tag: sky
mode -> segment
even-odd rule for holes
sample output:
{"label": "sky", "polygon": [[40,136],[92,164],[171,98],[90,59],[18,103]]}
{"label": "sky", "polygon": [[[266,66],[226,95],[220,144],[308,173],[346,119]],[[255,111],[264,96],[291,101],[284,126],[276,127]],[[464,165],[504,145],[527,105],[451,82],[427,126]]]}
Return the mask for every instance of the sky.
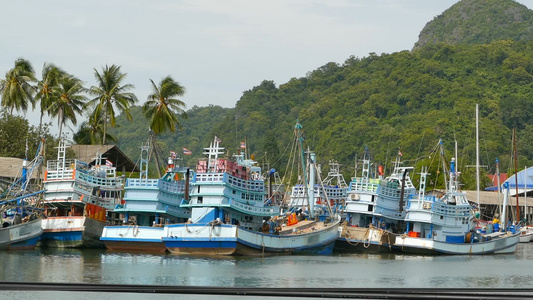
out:
{"label": "sky", "polygon": [[[169,74],[184,87],[186,92],[182,98],[188,110],[194,106],[218,105],[233,108],[244,92],[258,85],[264,80],[273,80],[277,86],[287,82],[292,78],[298,78],[330,62],[343,63],[351,56],[362,58],[373,52],[377,54],[411,50],[425,24],[459,0],[216,0],[164,0],[152,1],[130,0],[79,0],[75,1],[57,0],[29,0],[25,1],[3,1],[0,22],[2,41],[0,45],[0,77],[13,67],[16,59],[21,57],[29,60],[40,79],[43,63],[52,63],[83,80],[87,88],[95,84],[94,73],[107,65],[119,65],[127,75],[125,82],[133,84],[140,104],[144,102],[151,91],[150,78],[156,83]],[[25,115],[33,125],[38,124],[39,115],[36,110]],[[516,0],[522,4],[533,10],[533,0]]]}

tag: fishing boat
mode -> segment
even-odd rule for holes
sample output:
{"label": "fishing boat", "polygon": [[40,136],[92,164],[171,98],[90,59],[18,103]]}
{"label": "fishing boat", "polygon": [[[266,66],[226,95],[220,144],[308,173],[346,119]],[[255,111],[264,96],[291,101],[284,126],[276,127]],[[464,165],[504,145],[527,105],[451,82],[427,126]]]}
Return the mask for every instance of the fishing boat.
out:
{"label": "fishing boat", "polygon": [[[340,164],[336,160],[329,161],[329,169],[327,177],[324,179],[322,184],[316,183],[313,188],[315,203],[315,213],[319,219],[323,220],[329,216],[330,207],[334,215],[335,214],[339,214],[343,220],[345,218],[344,211],[344,207],[346,203],[348,187],[343,176],[340,172]],[[294,211],[308,208],[308,187],[304,184],[297,184],[292,187],[288,206]],[[320,173],[320,169],[317,165],[317,172]],[[330,202],[326,204],[326,198]]]}
{"label": "fishing boat", "polygon": [[[298,122],[295,127],[295,141],[299,146],[300,154],[293,157],[302,157],[302,175],[303,182],[298,185],[298,202],[294,202],[295,197],[291,203],[298,206],[290,207],[289,211],[281,215],[269,219],[259,231],[239,226],[237,230],[238,241],[237,254],[242,255],[287,254],[294,253],[331,254],[338,235],[338,228],[341,216],[333,211],[332,206],[334,200],[328,198],[328,194],[338,198],[346,197],[346,188],[341,185],[334,186],[323,182],[317,169],[316,156],[313,152],[307,151],[307,164],[303,161],[304,152],[301,133],[301,126]],[[320,204],[327,206],[328,213],[317,214],[314,207]],[[306,195],[305,201],[301,201],[302,195]],[[332,173],[340,174],[336,168]],[[316,195],[325,198],[317,200]],[[314,184],[317,178],[319,184]]]}
{"label": "fishing boat", "polygon": [[37,243],[43,232],[41,227],[42,215],[42,209],[40,209],[40,197],[44,190],[32,192],[28,188],[29,183],[33,171],[40,166],[42,160],[41,143],[39,147],[38,155],[30,162],[26,159],[23,160],[22,170],[20,178],[11,184],[0,196],[0,250],[30,250],[35,248]]}
{"label": "fishing boat", "polygon": [[199,161],[190,180],[190,197],[186,192],[180,207],[190,209],[191,213],[190,219],[185,223],[179,224],[172,224],[164,226],[164,235],[162,239],[168,251],[173,254],[196,255],[230,255],[235,253],[237,246],[237,228],[244,228],[253,231],[259,231],[263,225],[263,221],[279,214],[279,207],[266,200],[265,195],[265,184],[261,174],[261,170],[252,159],[248,159],[244,153],[243,142],[239,153],[233,155],[231,159],[218,157],[224,154],[224,148],[220,147],[221,140],[215,136],[209,147],[203,149],[207,159]]}
{"label": "fishing boat", "polygon": [[0,250],[30,250],[35,248],[37,243],[43,232],[41,226],[42,216],[42,212],[35,207],[37,200],[38,192],[14,198],[14,199],[0,201],[0,223],[2,227],[0,229]]}
{"label": "fishing boat", "polygon": [[[402,252],[421,254],[440,254],[469,255],[513,253],[519,241],[519,234],[512,231],[506,231],[505,225],[502,231],[491,232],[483,234],[476,230],[476,224],[473,209],[465,194],[459,190],[458,178],[460,173],[456,171],[455,158],[452,158],[448,169],[443,159],[443,169],[447,170],[448,176],[445,181],[446,190],[440,194],[430,195],[425,195],[425,179],[428,174],[426,169],[422,169],[419,193],[409,195],[405,220],[407,228],[403,234],[397,236],[394,245]],[[504,195],[504,207],[508,201],[508,197]],[[441,155],[443,154],[442,141],[440,141]],[[505,220],[505,214],[501,220]]]}
{"label": "fishing boat", "polygon": [[363,164],[361,176],[352,178],[349,188],[345,211],[347,215],[346,221],[340,228],[340,235],[335,244],[335,250],[343,252],[389,252],[393,250],[396,233],[402,230],[402,224],[405,214],[408,196],[416,191],[409,174],[413,167],[401,167],[401,151],[396,157],[392,174],[384,178],[383,167],[379,165],[378,178],[370,178],[370,161],[368,151],[365,150],[365,154],[362,160]]}
{"label": "fishing boat", "polygon": [[162,253],[166,252],[166,247],[162,239],[164,232],[164,225],[186,222],[190,217],[190,210],[180,207],[181,200],[185,197],[186,183],[190,175],[185,168],[179,167],[176,163],[176,152],[172,152],[168,159],[166,173],[159,179],[148,179],[148,172],[149,155],[150,147],[148,143],[141,147],[140,167],[141,171],[139,178],[127,178],[125,188],[124,203],[117,206],[112,213],[123,215],[122,224],[114,225],[105,225],[101,239],[108,250],[129,251],[158,252]]}
{"label": "fishing boat", "polygon": [[116,173],[116,169],[111,162],[99,155],[96,159],[93,166],[75,159],[66,159],[66,151],[67,147],[63,141],[59,143],[57,160],[48,160],[44,181],[44,187],[46,191],[44,195],[45,218],[42,223],[43,233],[40,243],[41,247],[65,247],[69,248],[90,247],[104,247],[100,239],[106,220],[107,210],[112,210],[122,199],[123,181]]}

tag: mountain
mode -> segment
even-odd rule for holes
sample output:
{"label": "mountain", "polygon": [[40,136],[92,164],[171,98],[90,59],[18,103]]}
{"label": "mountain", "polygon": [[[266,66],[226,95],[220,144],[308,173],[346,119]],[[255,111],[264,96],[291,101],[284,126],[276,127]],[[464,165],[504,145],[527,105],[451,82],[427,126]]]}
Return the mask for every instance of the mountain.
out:
{"label": "mountain", "polygon": [[419,36],[419,40],[415,44],[414,49],[419,49],[428,44],[432,44],[443,42],[449,44],[486,44],[494,41],[510,39],[517,41],[526,41],[533,40],[533,11],[523,5],[511,0],[462,0],[457,3],[425,25]]}

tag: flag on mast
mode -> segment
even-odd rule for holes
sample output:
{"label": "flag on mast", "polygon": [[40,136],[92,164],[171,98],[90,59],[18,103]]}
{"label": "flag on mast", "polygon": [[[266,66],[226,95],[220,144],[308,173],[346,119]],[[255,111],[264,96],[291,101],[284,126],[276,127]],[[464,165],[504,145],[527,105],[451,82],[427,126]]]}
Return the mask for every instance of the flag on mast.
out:
{"label": "flag on mast", "polygon": [[192,151],[187,148],[183,147],[183,154],[186,155],[192,155]]}
{"label": "flag on mast", "polygon": [[243,141],[241,141],[240,144],[240,148],[242,149],[246,149],[246,143]]}
{"label": "flag on mast", "polygon": [[106,166],[112,167],[113,165],[113,163],[109,160],[106,159]]}

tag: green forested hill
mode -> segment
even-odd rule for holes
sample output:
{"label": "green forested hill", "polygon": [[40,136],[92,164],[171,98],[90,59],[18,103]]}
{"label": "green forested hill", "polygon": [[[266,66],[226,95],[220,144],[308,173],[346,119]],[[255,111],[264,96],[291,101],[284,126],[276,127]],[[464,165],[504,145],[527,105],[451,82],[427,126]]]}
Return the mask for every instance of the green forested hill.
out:
{"label": "green forested hill", "polygon": [[[225,109],[214,106],[203,108],[196,107],[188,111],[189,119],[183,122],[183,130],[174,134],[160,137],[160,142],[170,148],[188,147],[201,157],[201,147],[206,147],[216,132],[226,148],[234,150],[240,140],[246,138],[251,151],[261,161],[266,151],[270,163],[277,162],[291,137],[295,122],[298,118],[303,126],[307,145],[316,152],[320,161],[326,166],[328,159],[336,159],[344,165],[343,170],[347,176],[353,171],[355,155],[361,156],[367,145],[375,161],[389,166],[399,148],[407,161],[426,155],[442,137],[446,149],[452,152],[454,139],[458,141],[460,169],[475,164],[475,103],[480,105],[481,164],[492,165],[496,157],[500,158],[503,167],[509,166],[512,127],[517,129],[520,165],[531,165],[533,156],[533,42],[499,41],[485,45],[451,45],[441,44],[429,45],[418,50],[379,55],[373,54],[363,58],[350,57],[341,65],[329,63],[309,73],[306,77],[296,78],[277,86],[272,81],[265,81],[244,93],[234,109]],[[143,133],[134,133],[125,128],[140,125],[136,122],[131,125],[121,123],[120,132],[116,133],[121,147],[131,147],[132,141]],[[284,168],[281,163],[276,169]]]}
{"label": "green forested hill", "polygon": [[511,39],[518,41],[528,41],[533,40],[533,11],[522,5],[512,0],[462,0],[457,3],[431,21],[424,27],[419,36],[419,40],[415,45],[414,49],[418,49],[428,44],[434,44],[440,42],[444,42],[448,44],[486,44],[494,41]]}
{"label": "green forested hill", "polygon": [[[462,0],[426,25],[414,50],[378,55],[374,53],[362,58],[350,57],[343,64],[329,63],[301,77],[279,84],[266,80],[244,93],[234,108],[208,107],[194,107],[188,111],[189,118],[182,121],[182,131],[157,137],[162,151],[180,151],[183,146],[195,152],[189,161],[202,156],[202,147],[206,147],[216,133],[229,152],[233,152],[245,138],[250,151],[258,161],[269,163],[278,170],[283,170],[286,147],[292,137],[294,125],[298,119],[303,126],[307,145],[317,153],[319,161],[326,166],[328,160],[335,159],[343,164],[342,170],[347,177],[353,174],[355,157],[361,157],[366,147],[370,150],[373,161],[388,168],[399,150],[409,165],[432,159],[428,154],[442,138],[447,151],[452,152],[456,140],[459,152],[459,169],[463,171],[463,180],[470,189],[472,183],[467,166],[475,164],[475,104],[480,105],[480,130],[481,164],[490,166],[484,171],[492,173],[496,156],[502,163],[502,172],[511,171],[511,131],[516,127],[518,140],[519,166],[532,166],[533,156],[533,11],[511,0]],[[119,129],[112,132],[118,139],[118,144],[129,156],[138,157],[140,143],[148,138],[148,126],[140,112],[140,107],[133,110],[135,123],[118,118]]]}

